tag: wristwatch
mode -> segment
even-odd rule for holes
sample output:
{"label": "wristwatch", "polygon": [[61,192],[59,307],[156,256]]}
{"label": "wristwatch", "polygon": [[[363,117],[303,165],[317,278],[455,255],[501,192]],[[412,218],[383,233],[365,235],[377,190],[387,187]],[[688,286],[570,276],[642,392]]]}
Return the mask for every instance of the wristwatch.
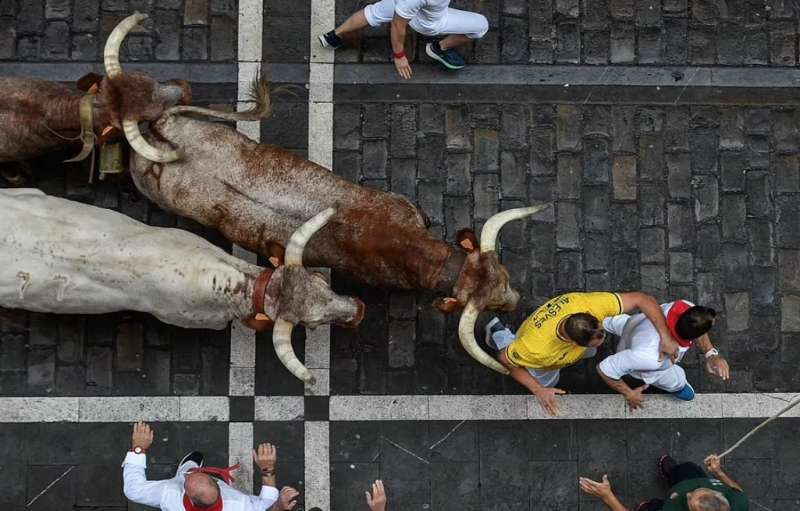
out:
{"label": "wristwatch", "polygon": [[146,450],[139,446],[134,446],[130,451],[136,454],[143,454],[147,451]]}
{"label": "wristwatch", "polygon": [[705,358],[708,359],[714,356],[719,356],[720,353],[719,352],[716,348],[712,348],[705,353]]}

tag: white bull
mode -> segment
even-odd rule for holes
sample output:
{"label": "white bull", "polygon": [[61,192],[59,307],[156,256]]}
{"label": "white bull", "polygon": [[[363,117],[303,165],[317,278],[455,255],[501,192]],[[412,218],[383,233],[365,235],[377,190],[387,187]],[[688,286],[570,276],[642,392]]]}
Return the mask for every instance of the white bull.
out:
{"label": "white bull", "polygon": [[336,295],[322,276],[302,269],[302,251],[309,238],[324,225],[334,212],[330,209],[318,215],[297,230],[287,246],[286,264],[273,271],[242,261],[192,233],[180,230],[148,226],[117,212],[46,195],[38,189],[0,189],[0,307],[24,309],[37,312],[91,314],[128,310],[147,312],[167,323],[183,327],[222,329],[233,319],[241,319],[252,327],[269,318],[278,320],[274,337],[278,354],[294,374],[308,381],[310,377],[291,351],[289,336],[293,324],[301,323],[311,327],[330,322],[355,326],[363,316],[363,304],[356,299]]}

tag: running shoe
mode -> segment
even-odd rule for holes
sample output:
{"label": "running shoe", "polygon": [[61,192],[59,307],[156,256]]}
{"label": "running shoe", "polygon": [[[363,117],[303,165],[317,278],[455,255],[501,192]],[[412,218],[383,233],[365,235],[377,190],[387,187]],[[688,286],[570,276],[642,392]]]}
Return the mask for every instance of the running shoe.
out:
{"label": "running shoe", "polygon": [[693,400],[695,396],[695,392],[692,386],[687,382],[685,386],[680,390],[672,393],[677,399],[685,401],[689,401]]}
{"label": "running shoe", "polygon": [[442,50],[438,41],[426,44],[426,52],[428,56],[437,61],[449,69],[454,70],[462,69],[465,65],[465,59],[454,49]]}
{"label": "running shoe", "polygon": [[344,45],[344,41],[337,35],[336,35],[334,29],[324,34],[319,35],[318,38],[323,48],[329,48],[334,50],[338,49]]}

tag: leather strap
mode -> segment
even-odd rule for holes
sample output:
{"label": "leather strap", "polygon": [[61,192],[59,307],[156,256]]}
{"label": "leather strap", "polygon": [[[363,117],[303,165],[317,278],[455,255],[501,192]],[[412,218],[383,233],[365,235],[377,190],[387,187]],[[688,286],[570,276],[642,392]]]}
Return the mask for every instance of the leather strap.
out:
{"label": "leather strap", "polygon": [[[257,278],[255,282],[253,296],[253,312],[255,316],[255,319],[261,320],[266,319],[271,319],[266,314],[264,308],[264,300],[266,289],[271,279],[273,272],[273,270],[265,268]],[[259,315],[265,316],[260,318]]]}

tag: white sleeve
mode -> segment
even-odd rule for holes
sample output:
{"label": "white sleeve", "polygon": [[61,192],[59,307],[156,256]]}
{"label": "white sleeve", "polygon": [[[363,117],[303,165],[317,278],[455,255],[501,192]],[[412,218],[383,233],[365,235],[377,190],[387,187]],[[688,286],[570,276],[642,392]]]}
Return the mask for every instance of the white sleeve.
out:
{"label": "white sleeve", "polygon": [[415,17],[424,4],[424,0],[396,0],[395,5],[395,13],[399,16],[405,19],[411,19]]}
{"label": "white sleeve", "polygon": [[634,367],[636,357],[632,350],[626,349],[605,358],[598,366],[601,372],[609,378],[617,380],[628,374],[632,371],[640,368]]}
{"label": "white sleeve", "polygon": [[155,507],[160,507],[163,491],[169,480],[152,481],[148,481],[145,475],[146,461],[146,455],[128,452],[123,463],[123,478],[124,484],[123,491],[126,497],[133,502],[144,505]]}
{"label": "white sleeve", "polygon": [[257,511],[265,511],[277,501],[279,497],[279,492],[277,488],[265,485],[262,485],[259,496],[248,496],[253,507]]}

